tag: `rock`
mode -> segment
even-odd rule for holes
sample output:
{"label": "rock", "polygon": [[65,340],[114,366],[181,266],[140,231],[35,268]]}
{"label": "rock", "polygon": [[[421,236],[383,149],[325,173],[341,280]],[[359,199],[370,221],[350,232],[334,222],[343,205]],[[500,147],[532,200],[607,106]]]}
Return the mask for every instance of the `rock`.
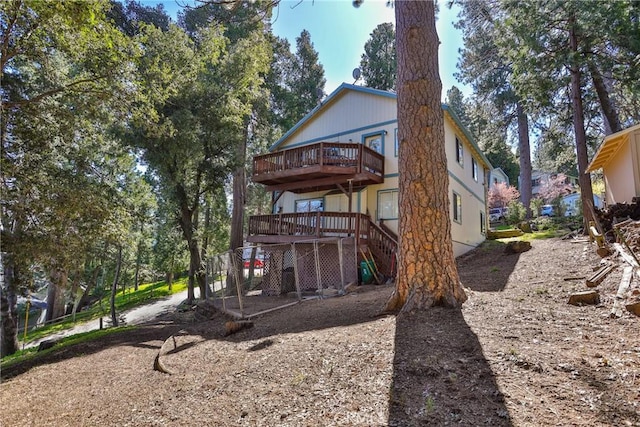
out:
{"label": "rock", "polygon": [[513,254],[525,252],[531,249],[531,243],[526,241],[510,241],[512,242],[508,242],[505,248],[504,252],[507,254]]}
{"label": "rock", "polygon": [[46,350],[55,346],[59,341],[60,340],[47,340],[40,342],[37,352]]}
{"label": "rock", "polygon": [[524,232],[525,233],[531,233],[532,231],[532,229],[530,223],[527,221],[523,221],[519,224],[518,228]]}
{"label": "rock", "polygon": [[640,302],[636,302],[634,303],[628,304],[625,306],[628,311],[633,314],[640,317]]}

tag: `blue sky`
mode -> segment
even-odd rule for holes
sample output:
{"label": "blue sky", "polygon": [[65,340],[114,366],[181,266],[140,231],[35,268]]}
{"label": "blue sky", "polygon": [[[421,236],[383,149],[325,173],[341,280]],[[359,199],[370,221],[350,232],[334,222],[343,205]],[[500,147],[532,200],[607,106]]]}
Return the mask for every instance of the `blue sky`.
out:
{"label": "blue sky", "polygon": [[[364,50],[364,45],[377,25],[386,22],[395,22],[394,9],[387,6],[387,0],[366,0],[359,9],[354,8],[351,0],[283,0],[273,14],[273,30],[276,35],[288,39],[294,51],[295,41],[303,29],[307,29],[311,36],[311,40],[319,54],[319,60],[324,67],[326,80],[325,91],[328,95],[343,82],[353,83],[352,70],[359,66],[360,58]],[[454,75],[458,58],[458,51],[462,46],[462,37],[459,31],[454,28],[453,23],[457,18],[458,8],[450,9],[440,0],[440,10],[438,18],[437,29],[441,43],[439,51],[439,64],[443,90],[443,100],[447,90],[456,85],[466,96],[470,95],[470,89],[457,82]],[[167,11],[174,19],[185,0],[140,0],[149,4],[163,3]]]}

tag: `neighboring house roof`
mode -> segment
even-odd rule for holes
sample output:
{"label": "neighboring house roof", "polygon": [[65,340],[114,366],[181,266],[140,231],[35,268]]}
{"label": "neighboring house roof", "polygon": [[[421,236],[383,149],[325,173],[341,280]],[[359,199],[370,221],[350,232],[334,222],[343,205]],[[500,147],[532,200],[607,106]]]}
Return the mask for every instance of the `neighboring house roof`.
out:
{"label": "neighboring house roof", "polygon": [[498,167],[491,169],[491,174],[493,178],[495,174],[501,175],[505,180],[505,182],[508,186],[510,184],[508,175],[505,172],[502,168]]}
{"label": "neighboring house roof", "polygon": [[[293,134],[323,110],[325,110],[340,99],[348,91],[353,91],[365,93],[388,98],[397,99],[396,93],[346,83],[342,83],[336,90],[329,95],[318,105],[306,115],[295,125],[290,129],[277,141],[268,149],[273,152]],[[455,126],[464,135],[471,145],[473,149],[489,169],[493,169],[492,165],[477,145],[471,135],[461,122],[459,118],[448,105],[442,103],[442,108],[449,116]]]}
{"label": "neighboring house roof", "polygon": [[591,162],[587,168],[586,172],[592,172],[602,168],[604,166],[612,159],[620,148],[629,141],[629,135],[635,131],[640,130],[640,124],[639,124],[607,136],[603,140]]}

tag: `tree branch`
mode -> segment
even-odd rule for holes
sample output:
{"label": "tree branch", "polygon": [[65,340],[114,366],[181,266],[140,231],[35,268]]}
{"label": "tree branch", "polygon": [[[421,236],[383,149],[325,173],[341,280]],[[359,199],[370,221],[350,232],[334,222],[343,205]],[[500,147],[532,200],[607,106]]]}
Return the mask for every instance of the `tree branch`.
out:
{"label": "tree branch", "polygon": [[79,80],[65,86],[47,91],[40,94],[32,98],[19,100],[20,101],[7,101],[3,103],[3,108],[15,108],[30,104],[39,102],[46,98],[68,90],[74,87],[85,83],[89,83],[98,81],[107,77],[106,74],[98,77]]}

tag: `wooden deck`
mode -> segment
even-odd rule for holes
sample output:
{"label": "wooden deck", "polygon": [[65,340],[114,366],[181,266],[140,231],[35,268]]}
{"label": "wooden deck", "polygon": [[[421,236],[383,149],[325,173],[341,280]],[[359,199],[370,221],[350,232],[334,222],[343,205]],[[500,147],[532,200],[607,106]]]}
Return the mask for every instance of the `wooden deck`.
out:
{"label": "wooden deck", "polygon": [[283,150],[254,157],[252,178],[254,182],[265,185],[267,191],[289,191],[298,193],[331,189],[339,185],[347,185],[350,179],[355,187],[381,183],[384,179],[384,156],[377,152],[361,144],[349,143],[322,142]]}
{"label": "wooden deck", "polygon": [[395,259],[397,248],[397,237],[375,224],[368,215],[359,213],[329,212],[304,212],[300,213],[285,213],[269,215],[250,216],[247,242],[269,244],[286,243],[331,237],[353,237],[356,242],[356,246],[365,250],[370,250],[381,272],[386,275],[393,276],[396,264]]}

